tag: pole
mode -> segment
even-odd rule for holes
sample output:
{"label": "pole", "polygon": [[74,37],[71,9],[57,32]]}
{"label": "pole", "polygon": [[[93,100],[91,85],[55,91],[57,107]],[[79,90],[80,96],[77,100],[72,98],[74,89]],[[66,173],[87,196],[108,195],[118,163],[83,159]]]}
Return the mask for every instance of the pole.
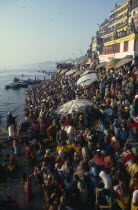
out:
{"label": "pole", "polygon": [[20,104],[19,106],[12,111],[11,110],[12,113],[16,111],[21,105],[25,105],[24,104]]}
{"label": "pole", "polygon": [[[13,110],[11,111],[12,113],[16,111],[21,105],[25,105],[23,104],[21,104]],[[3,116],[2,117],[2,118],[6,116],[7,116],[7,114]]]}

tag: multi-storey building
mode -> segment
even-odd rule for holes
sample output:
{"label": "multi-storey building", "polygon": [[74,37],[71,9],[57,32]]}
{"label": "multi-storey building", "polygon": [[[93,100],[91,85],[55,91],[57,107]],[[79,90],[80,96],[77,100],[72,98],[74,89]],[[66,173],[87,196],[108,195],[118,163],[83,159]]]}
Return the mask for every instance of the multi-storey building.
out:
{"label": "multi-storey building", "polygon": [[[132,9],[131,14],[129,20],[129,22],[133,30],[135,30],[135,32],[138,32],[138,5],[136,8]],[[138,2],[138,1],[137,0],[137,2]]]}
{"label": "multi-storey building", "polygon": [[88,60],[87,64],[91,65],[90,66],[94,63],[97,64],[99,61],[98,57],[100,57],[98,56],[102,53],[103,45],[103,39],[100,37],[99,32],[97,32],[95,37],[92,37],[92,38],[89,49],[87,51],[87,56]]}
{"label": "multi-storey building", "polygon": [[114,36],[114,30],[116,29],[117,19],[117,5],[115,5],[115,9],[112,11],[111,12],[109,15],[109,19],[107,19],[100,25],[99,30],[100,35],[103,40],[103,42],[107,42],[112,40]]}
{"label": "multi-storey building", "polygon": [[100,35],[103,40],[103,50],[100,56],[99,57],[99,61],[102,62],[108,62],[113,59],[121,59],[127,56],[132,57],[134,62],[138,64],[138,11],[138,0],[126,0],[125,2],[120,5],[119,6],[115,5],[115,9],[109,14],[109,18],[100,25],[99,30]]}
{"label": "multi-storey building", "polygon": [[136,0],[131,0],[131,5],[132,9],[136,9],[134,8],[138,7],[138,1]]}

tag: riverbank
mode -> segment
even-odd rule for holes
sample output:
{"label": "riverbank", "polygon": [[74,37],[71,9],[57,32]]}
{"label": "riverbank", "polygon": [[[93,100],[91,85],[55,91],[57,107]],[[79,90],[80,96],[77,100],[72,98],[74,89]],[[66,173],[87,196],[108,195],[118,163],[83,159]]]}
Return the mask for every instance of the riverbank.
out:
{"label": "riverbank", "polygon": [[[6,121],[7,113],[12,110],[13,110],[22,103],[23,104],[26,97],[26,93],[25,95],[26,89],[22,88],[17,90],[13,90],[11,89],[7,90],[5,89],[5,85],[6,85],[13,82],[14,78],[17,77],[22,80],[28,80],[29,78],[35,80],[35,75],[37,80],[38,78],[44,80],[44,76],[46,80],[47,79],[49,78],[49,75],[47,75],[41,71],[40,73],[39,70],[32,70],[14,69],[10,70],[6,69],[2,70],[1,68],[0,73],[0,114],[0,128],[6,128]],[[24,110],[24,106],[21,106],[15,113],[15,115],[19,113],[21,113],[18,118],[19,123],[20,122],[23,122],[24,119],[22,114]],[[22,76],[23,74],[23,78]]]}
{"label": "riverbank", "polygon": [[[52,209],[56,210],[66,206],[72,209],[82,210],[84,207],[88,209],[96,208],[95,190],[98,189],[97,184],[103,179],[102,189],[106,189],[104,180],[102,174],[107,177],[110,190],[114,190],[116,185],[119,185],[119,180],[114,180],[114,175],[118,173],[123,179],[127,192],[132,191],[129,188],[131,179],[137,171],[138,154],[137,148],[134,144],[138,136],[138,127],[137,118],[138,112],[137,108],[138,88],[138,84],[137,80],[138,70],[131,68],[123,67],[123,68],[107,70],[103,69],[97,71],[97,79],[93,81],[85,86],[77,85],[77,82],[81,75],[73,77],[73,73],[68,76],[58,73],[55,78],[43,82],[31,88],[27,91],[27,95],[25,115],[27,122],[19,132],[17,138],[11,138],[10,145],[19,162],[19,168],[17,168],[17,174],[18,184],[21,183],[21,174],[26,171],[25,183],[28,178],[32,177],[29,182],[33,192],[36,186],[37,196],[31,200],[22,192],[22,196],[26,199],[27,205],[34,206],[36,202],[45,204],[45,209]],[[115,209],[120,208],[114,191],[115,203],[111,204],[106,199],[110,193],[105,196],[106,205],[110,205]],[[73,106],[67,107],[64,111],[58,108],[69,102],[73,103],[77,99],[77,104],[74,111]],[[16,152],[20,145],[25,154],[21,158]],[[80,101],[91,102],[88,104],[83,104],[77,109]],[[126,167],[126,155],[129,159],[129,163]],[[137,168],[135,171],[131,171],[132,165]],[[16,200],[20,203],[20,198],[17,194]],[[82,188],[85,193],[85,198],[82,194]],[[132,201],[132,193],[128,194]],[[26,193],[31,196],[31,190]],[[90,77],[91,72],[87,72],[89,76]],[[22,189],[25,187],[22,184]],[[79,187],[81,182],[81,188]]]}

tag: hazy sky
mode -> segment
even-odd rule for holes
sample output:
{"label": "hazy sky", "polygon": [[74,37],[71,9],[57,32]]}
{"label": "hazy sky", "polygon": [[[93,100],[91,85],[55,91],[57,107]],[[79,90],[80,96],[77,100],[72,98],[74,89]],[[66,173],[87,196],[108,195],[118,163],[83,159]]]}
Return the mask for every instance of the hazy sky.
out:
{"label": "hazy sky", "polygon": [[0,66],[27,64],[31,64],[33,63],[53,60],[57,60],[70,58],[74,58],[85,54],[89,46],[92,37],[96,32],[98,28],[98,23],[102,23],[105,18],[108,17],[109,12],[113,9],[116,2],[119,4],[125,1],[121,0],[0,0]]}

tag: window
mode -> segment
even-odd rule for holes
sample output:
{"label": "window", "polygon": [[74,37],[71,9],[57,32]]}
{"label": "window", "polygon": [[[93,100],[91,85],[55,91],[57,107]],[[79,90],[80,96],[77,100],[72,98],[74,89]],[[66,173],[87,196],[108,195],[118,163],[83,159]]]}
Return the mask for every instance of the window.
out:
{"label": "window", "polygon": [[119,53],[120,51],[120,43],[116,44],[107,46],[104,47],[104,54],[108,54]]}
{"label": "window", "polygon": [[120,52],[120,43],[119,43],[117,44],[116,45],[116,52]]}
{"label": "window", "polygon": [[115,54],[116,50],[116,44],[114,44],[112,48],[113,48],[113,51]]}
{"label": "window", "polygon": [[112,45],[110,45],[109,48],[109,53],[112,53]]}
{"label": "window", "polygon": [[125,41],[124,44],[124,52],[128,51],[128,41]]}
{"label": "window", "polygon": [[107,46],[107,53],[109,53],[109,46]]}
{"label": "window", "polygon": [[108,46],[105,46],[105,54],[109,53],[108,52]]}

